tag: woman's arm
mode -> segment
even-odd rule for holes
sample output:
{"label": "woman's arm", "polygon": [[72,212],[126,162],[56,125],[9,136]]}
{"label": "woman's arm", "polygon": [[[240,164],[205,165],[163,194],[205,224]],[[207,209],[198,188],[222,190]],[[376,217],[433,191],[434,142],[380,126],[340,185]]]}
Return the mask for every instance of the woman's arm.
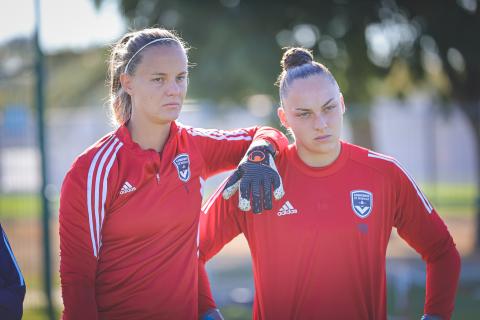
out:
{"label": "woman's arm", "polygon": [[95,220],[95,187],[92,183],[95,174],[94,169],[90,174],[87,166],[75,165],[67,175],[63,183],[60,198],[59,218],[60,222],[60,273],[62,293],[64,306],[63,319],[67,320],[80,319],[99,319],[98,314],[95,293],[95,278],[99,246],[99,234]]}

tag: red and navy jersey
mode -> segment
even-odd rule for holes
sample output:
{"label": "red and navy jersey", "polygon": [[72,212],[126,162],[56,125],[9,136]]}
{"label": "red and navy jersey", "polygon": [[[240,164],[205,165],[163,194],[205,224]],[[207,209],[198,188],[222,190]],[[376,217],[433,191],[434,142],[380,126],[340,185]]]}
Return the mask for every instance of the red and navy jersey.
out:
{"label": "red and navy jersey", "polygon": [[200,129],[184,126],[174,121],[171,125],[168,139],[161,153],[152,150],[143,150],[132,140],[127,128],[123,126],[101,139],[77,158],[65,178],[60,196],[60,270],[65,319],[197,319],[197,260],[198,224],[204,183],[207,178],[219,172],[232,169],[236,166],[253,139],[263,139],[275,144],[278,150],[286,147],[289,143],[279,131],[269,128],[253,128],[230,131]]}
{"label": "red and navy jersey", "polygon": [[[420,254],[427,264],[427,283],[425,313],[438,315],[447,320],[453,311],[455,293],[459,274],[459,256],[448,230],[428,200],[405,169],[393,158],[342,142],[340,155],[330,166],[314,168],[307,165],[299,158],[295,145],[291,145],[276,160],[286,193],[282,200],[275,203],[272,212],[256,215],[237,210],[237,199],[225,201],[220,195],[221,187],[204,205],[200,221],[200,259],[205,262],[218,252],[223,246],[240,233],[244,234],[248,242],[252,256],[255,290],[253,319],[386,319],[386,276],[385,263],[387,246],[392,228],[397,228],[399,235]],[[215,306],[205,278],[200,277],[200,313]],[[200,276],[204,272],[200,263]]]}

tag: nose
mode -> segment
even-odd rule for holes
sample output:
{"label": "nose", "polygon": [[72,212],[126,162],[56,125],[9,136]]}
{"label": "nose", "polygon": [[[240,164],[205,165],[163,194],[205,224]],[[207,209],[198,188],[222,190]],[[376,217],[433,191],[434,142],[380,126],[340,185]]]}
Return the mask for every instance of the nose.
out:
{"label": "nose", "polygon": [[171,81],[168,86],[166,90],[166,94],[170,96],[174,96],[179,94],[181,90],[180,85],[175,81]]}
{"label": "nose", "polygon": [[317,115],[315,116],[314,125],[314,129],[317,130],[324,130],[326,127],[327,129],[327,122],[324,116],[322,115]]}

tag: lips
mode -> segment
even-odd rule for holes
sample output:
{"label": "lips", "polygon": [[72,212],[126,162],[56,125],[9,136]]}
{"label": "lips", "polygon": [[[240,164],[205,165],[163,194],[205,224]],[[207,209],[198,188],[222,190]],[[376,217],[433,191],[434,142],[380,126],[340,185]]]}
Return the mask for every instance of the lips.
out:
{"label": "lips", "polygon": [[172,102],[171,103],[167,103],[162,105],[164,107],[174,108],[175,107],[180,107],[180,103]]}
{"label": "lips", "polygon": [[319,141],[324,141],[331,137],[331,135],[320,135],[322,136],[318,136],[314,138],[314,140]]}

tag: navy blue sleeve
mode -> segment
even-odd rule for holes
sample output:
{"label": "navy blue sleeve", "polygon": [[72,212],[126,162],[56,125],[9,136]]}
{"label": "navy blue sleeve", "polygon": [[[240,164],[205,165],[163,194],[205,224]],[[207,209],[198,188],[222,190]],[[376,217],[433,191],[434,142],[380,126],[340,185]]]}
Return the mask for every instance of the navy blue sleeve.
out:
{"label": "navy blue sleeve", "polygon": [[0,225],[1,238],[0,241],[0,311],[1,319],[10,320],[22,318],[23,310],[23,304],[26,288],[23,276],[21,272],[5,233]]}

